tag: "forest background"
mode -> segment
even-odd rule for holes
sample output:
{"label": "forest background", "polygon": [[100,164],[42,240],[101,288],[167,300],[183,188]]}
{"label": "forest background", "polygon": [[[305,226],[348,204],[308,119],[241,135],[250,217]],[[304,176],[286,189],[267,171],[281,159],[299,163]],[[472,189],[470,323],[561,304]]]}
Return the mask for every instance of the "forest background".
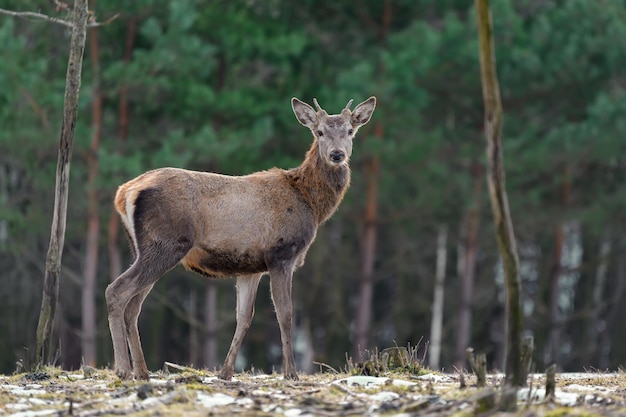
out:
{"label": "forest background", "polygon": [[[448,371],[464,367],[465,347],[488,353],[489,368],[502,369],[504,350],[504,282],[492,224],[485,179],[485,141],[474,2],[455,0],[242,0],[220,1],[181,0],[90,1],[89,7],[101,21],[119,12],[109,25],[89,29],[72,170],[57,329],[58,364],[68,368],[111,365],[112,353],[104,297],[104,287],[130,263],[130,254],[111,201],[118,185],[148,169],[171,166],[239,175],[273,167],[298,166],[313,138],[295,119],[288,103],[293,95],[311,103],[314,96],[330,113],[337,113],[353,97],[357,102],[376,94],[379,104],[373,119],[355,138],[352,186],[337,214],[321,230],[294,282],[295,344],[300,370],[313,371],[315,362],[342,368],[348,355],[358,360],[368,350],[410,343],[426,354],[439,351],[429,364]],[[626,270],[626,4],[625,0],[501,0],[492,2],[497,61],[504,109],[504,142],[508,192],[520,255],[524,328],[535,340],[534,370],[556,362],[562,370],[624,368],[626,355],[624,286]],[[32,362],[51,217],[69,38],[69,30],[61,25],[0,16],[0,374],[14,371],[17,362]],[[167,361],[214,369],[224,358],[235,324],[234,280],[208,280],[177,267],[158,283],[146,301],[139,324],[149,369],[158,369]],[[270,299],[268,281],[263,279],[257,297],[255,317],[240,354],[238,369],[279,370],[280,338]],[[67,12],[52,1],[2,0],[2,8],[66,17]],[[443,305],[432,303],[438,260],[446,260]],[[443,308],[441,341],[431,340],[432,315]]]}

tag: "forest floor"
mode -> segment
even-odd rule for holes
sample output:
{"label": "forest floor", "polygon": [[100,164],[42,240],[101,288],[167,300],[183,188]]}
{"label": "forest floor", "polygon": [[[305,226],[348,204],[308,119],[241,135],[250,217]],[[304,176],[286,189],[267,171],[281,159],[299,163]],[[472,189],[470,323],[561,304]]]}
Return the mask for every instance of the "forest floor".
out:
{"label": "forest floor", "polygon": [[45,368],[34,373],[0,377],[0,416],[89,416],[122,415],[157,416],[165,415],[204,416],[210,415],[273,416],[339,416],[376,415],[465,416],[483,415],[496,416],[626,416],[626,373],[557,373],[555,397],[545,400],[545,374],[534,374],[529,377],[530,387],[517,391],[517,411],[507,412],[498,411],[497,403],[503,375],[489,375],[487,388],[476,388],[473,375],[425,373],[419,376],[399,373],[388,373],[381,377],[355,376],[339,373],[320,373],[300,376],[300,381],[287,381],[278,375],[238,374],[229,382],[216,379],[216,373],[183,368],[176,373],[162,371],[152,374],[149,382],[120,382],[110,370],[89,368],[76,372],[63,371],[57,368]]}

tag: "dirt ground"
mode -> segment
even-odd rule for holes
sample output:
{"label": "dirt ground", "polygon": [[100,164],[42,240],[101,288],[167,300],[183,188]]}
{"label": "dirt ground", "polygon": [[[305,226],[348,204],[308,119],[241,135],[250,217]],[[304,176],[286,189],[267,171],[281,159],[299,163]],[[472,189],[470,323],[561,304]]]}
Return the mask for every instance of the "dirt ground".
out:
{"label": "dirt ground", "polygon": [[[529,387],[517,392],[517,411],[497,411],[502,375],[490,375],[486,389],[473,386],[475,379],[470,375],[429,373],[419,376],[389,373],[382,377],[356,376],[338,373],[320,373],[300,376],[300,381],[284,381],[280,375],[237,374],[230,382],[220,381],[213,372],[186,369],[175,373],[164,371],[153,374],[149,382],[120,382],[110,370],[88,368],[78,372],[68,372],[55,368],[47,368],[34,373],[0,377],[0,416],[69,416],[131,415],[150,416],[174,415],[195,416],[239,415],[246,416],[375,416],[379,415],[426,416],[467,416],[482,415],[505,416],[626,416],[626,373],[573,373],[557,375],[556,397],[545,400],[544,375],[536,374],[529,377]],[[466,387],[461,388],[462,379]]]}

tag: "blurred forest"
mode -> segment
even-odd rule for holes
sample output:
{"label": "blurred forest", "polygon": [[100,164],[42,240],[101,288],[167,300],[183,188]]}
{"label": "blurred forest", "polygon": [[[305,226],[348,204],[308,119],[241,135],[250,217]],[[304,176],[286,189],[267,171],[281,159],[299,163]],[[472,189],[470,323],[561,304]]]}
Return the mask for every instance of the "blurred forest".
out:
{"label": "blurred forest", "polygon": [[[490,368],[502,369],[504,346],[504,287],[485,180],[485,142],[474,2],[459,0],[211,0],[90,0],[89,5],[100,22],[119,12],[119,17],[106,26],[89,29],[74,152],[57,327],[58,365],[76,369],[83,362],[104,367],[113,361],[103,289],[130,263],[130,252],[111,202],[117,186],[147,169],[169,166],[239,175],[276,166],[289,169],[300,163],[313,138],[294,118],[288,101],[294,96],[310,103],[315,96],[330,113],[338,113],[352,97],[358,102],[376,94],[379,104],[373,118],[354,141],[352,186],[335,216],[321,228],[304,266],[294,275],[295,346],[299,370],[316,371],[313,360],[338,368],[367,350],[409,343],[440,352],[430,365],[450,371],[464,365],[465,347],[488,353]],[[504,140],[508,195],[519,247],[525,332],[535,338],[534,370],[556,362],[562,370],[613,369],[626,366],[626,303],[622,302],[626,281],[626,0],[500,0],[492,2],[496,54],[504,111]],[[51,23],[0,16],[0,293],[0,373],[12,373],[18,360],[32,360],[49,236],[69,39],[69,28]],[[208,280],[177,267],[162,279],[147,298],[139,323],[149,369],[156,370],[166,361],[212,368],[221,366],[236,324],[234,280]],[[258,290],[255,318],[242,347],[237,369],[280,370],[280,341],[266,277]],[[1,0],[2,8],[66,18],[68,13],[48,0]],[[443,322],[440,345],[430,343],[437,265],[443,268]]]}

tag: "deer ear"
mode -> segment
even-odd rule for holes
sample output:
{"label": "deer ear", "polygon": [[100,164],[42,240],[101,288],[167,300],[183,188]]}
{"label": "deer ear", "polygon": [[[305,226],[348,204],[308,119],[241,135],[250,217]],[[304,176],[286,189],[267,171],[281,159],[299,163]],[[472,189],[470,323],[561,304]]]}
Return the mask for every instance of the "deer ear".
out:
{"label": "deer ear", "polygon": [[293,111],[296,117],[301,124],[311,129],[315,127],[317,123],[317,114],[313,108],[307,104],[294,97],[293,97],[291,101]]}
{"label": "deer ear", "polygon": [[373,96],[356,106],[351,116],[351,124],[356,127],[366,124],[370,119],[376,106],[376,98]]}

